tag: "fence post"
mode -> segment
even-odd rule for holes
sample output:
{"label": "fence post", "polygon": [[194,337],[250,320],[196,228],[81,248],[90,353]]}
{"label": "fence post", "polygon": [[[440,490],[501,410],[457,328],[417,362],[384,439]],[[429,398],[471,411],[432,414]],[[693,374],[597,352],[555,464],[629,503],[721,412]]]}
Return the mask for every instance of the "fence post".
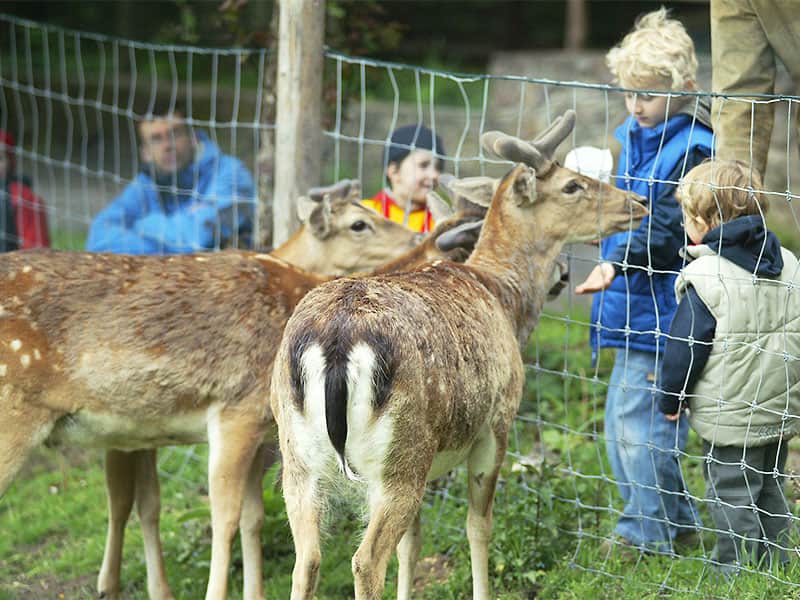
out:
{"label": "fence post", "polygon": [[319,184],[321,168],[321,104],[325,10],[325,0],[280,0],[280,28],[278,46],[277,107],[276,115],[273,246],[281,245],[298,226],[295,208],[295,199],[310,187]]}

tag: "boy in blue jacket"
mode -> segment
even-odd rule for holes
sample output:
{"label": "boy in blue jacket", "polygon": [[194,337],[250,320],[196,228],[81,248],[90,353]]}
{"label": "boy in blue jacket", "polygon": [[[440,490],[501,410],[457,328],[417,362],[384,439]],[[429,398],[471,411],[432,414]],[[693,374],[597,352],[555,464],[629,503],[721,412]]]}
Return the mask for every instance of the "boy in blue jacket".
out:
{"label": "boy in blue jacket", "polygon": [[641,92],[625,92],[625,102],[630,115],[614,134],[622,145],[616,185],[647,197],[651,213],[635,232],[612,235],[601,242],[602,261],[576,289],[577,294],[604,291],[593,298],[591,342],[595,360],[600,347],[616,348],[615,362],[610,378],[605,413],[606,450],[615,481],[625,504],[614,531],[615,537],[604,545],[608,551],[616,545],[635,546],[644,551],[669,552],[677,545],[696,543],[699,519],[695,505],[688,499],[677,459],[689,436],[685,417],[672,424],[659,415],[654,400],[659,362],[676,306],[673,287],[681,262],[678,252],[684,243],[680,209],[674,197],[674,188],[681,175],[710,155],[713,142],[708,107],[696,97],[668,94],[675,91],[694,91],[697,65],[693,42],[680,22],[669,18],[664,8],[640,17],[632,31],[606,55],[609,67],[619,86]]}
{"label": "boy in blue jacket", "polygon": [[139,124],[141,170],[124,191],[96,216],[91,226],[86,246],[87,250],[134,254],[170,254],[194,252],[225,247],[251,247],[256,200],[253,178],[240,160],[226,155],[201,132],[196,132],[185,122],[183,110],[166,106],[157,108]]}

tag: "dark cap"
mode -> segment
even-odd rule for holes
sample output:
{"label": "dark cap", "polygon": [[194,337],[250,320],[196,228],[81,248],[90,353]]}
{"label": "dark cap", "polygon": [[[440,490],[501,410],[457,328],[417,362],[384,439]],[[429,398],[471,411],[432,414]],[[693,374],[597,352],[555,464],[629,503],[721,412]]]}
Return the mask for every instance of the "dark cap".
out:
{"label": "dark cap", "polygon": [[431,151],[435,154],[440,156],[446,153],[442,140],[438,135],[434,136],[433,132],[425,126],[420,124],[413,124],[400,127],[394,130],[391,136],[387,157],[387,163],[400,162],[410,153],[412,149],[422,149]]}

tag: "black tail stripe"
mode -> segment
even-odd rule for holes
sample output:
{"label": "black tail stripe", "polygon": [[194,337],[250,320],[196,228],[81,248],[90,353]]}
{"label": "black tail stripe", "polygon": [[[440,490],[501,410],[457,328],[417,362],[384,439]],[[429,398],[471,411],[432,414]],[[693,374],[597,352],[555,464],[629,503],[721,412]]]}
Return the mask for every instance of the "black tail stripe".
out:
{"label": "black tail stripe", "polygon": [[329,438],[334,448],[341,458],[345,460],[345,446],[348,432],[347,415],[347,398],[348,394],[347,381],[347,364],[346,359],[340,352],[335,352],[326,363],[325,388],[325,399],[326,421]]}
{"label": "black tail stripe", "polygon": [[376,410],[380,411],[386,403],[390,394],[397,365],[395,358],[393,339],[382,334],[371,333],[364,335],[365,340],[375,354],[375,365],[372,378],[373,398],[373,406]]}
{"label": "black tail stripe", "polygon": [[290,342],[290,379],[292,390],[294,403],[297,409],[302,413],[304,409],[305,383],[303,370],[300,361],[303,355],[308,347],[316,337],[316,333],[308,328],[300,331]]}

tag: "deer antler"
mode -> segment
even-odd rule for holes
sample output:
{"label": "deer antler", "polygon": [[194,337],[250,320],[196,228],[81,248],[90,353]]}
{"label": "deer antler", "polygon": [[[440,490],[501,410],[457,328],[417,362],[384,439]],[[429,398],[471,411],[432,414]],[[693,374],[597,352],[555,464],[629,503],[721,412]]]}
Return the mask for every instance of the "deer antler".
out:
{"label": "deer antler", "polygon": [[484,133],[481,137],[481,144],[488,153],[515,162],[521,162],[533,168],[538,172],[548,171],[552,163],[554,153],[559,144],[567,137],[574,127],[576,116],[574,110],[567,110],[563,115],[556,118],[546,130],[535,139],[529,142],[499,131],[491,131]]}
{"label": "deer antler", "polygon": [[351,202],[359,202],[361,199],[361,188],[360,181],[356,179],[345,179],[328,186],[310,188],[306,195],[311,202],[320,203],[326,201],[332,205],[337,206]]}

